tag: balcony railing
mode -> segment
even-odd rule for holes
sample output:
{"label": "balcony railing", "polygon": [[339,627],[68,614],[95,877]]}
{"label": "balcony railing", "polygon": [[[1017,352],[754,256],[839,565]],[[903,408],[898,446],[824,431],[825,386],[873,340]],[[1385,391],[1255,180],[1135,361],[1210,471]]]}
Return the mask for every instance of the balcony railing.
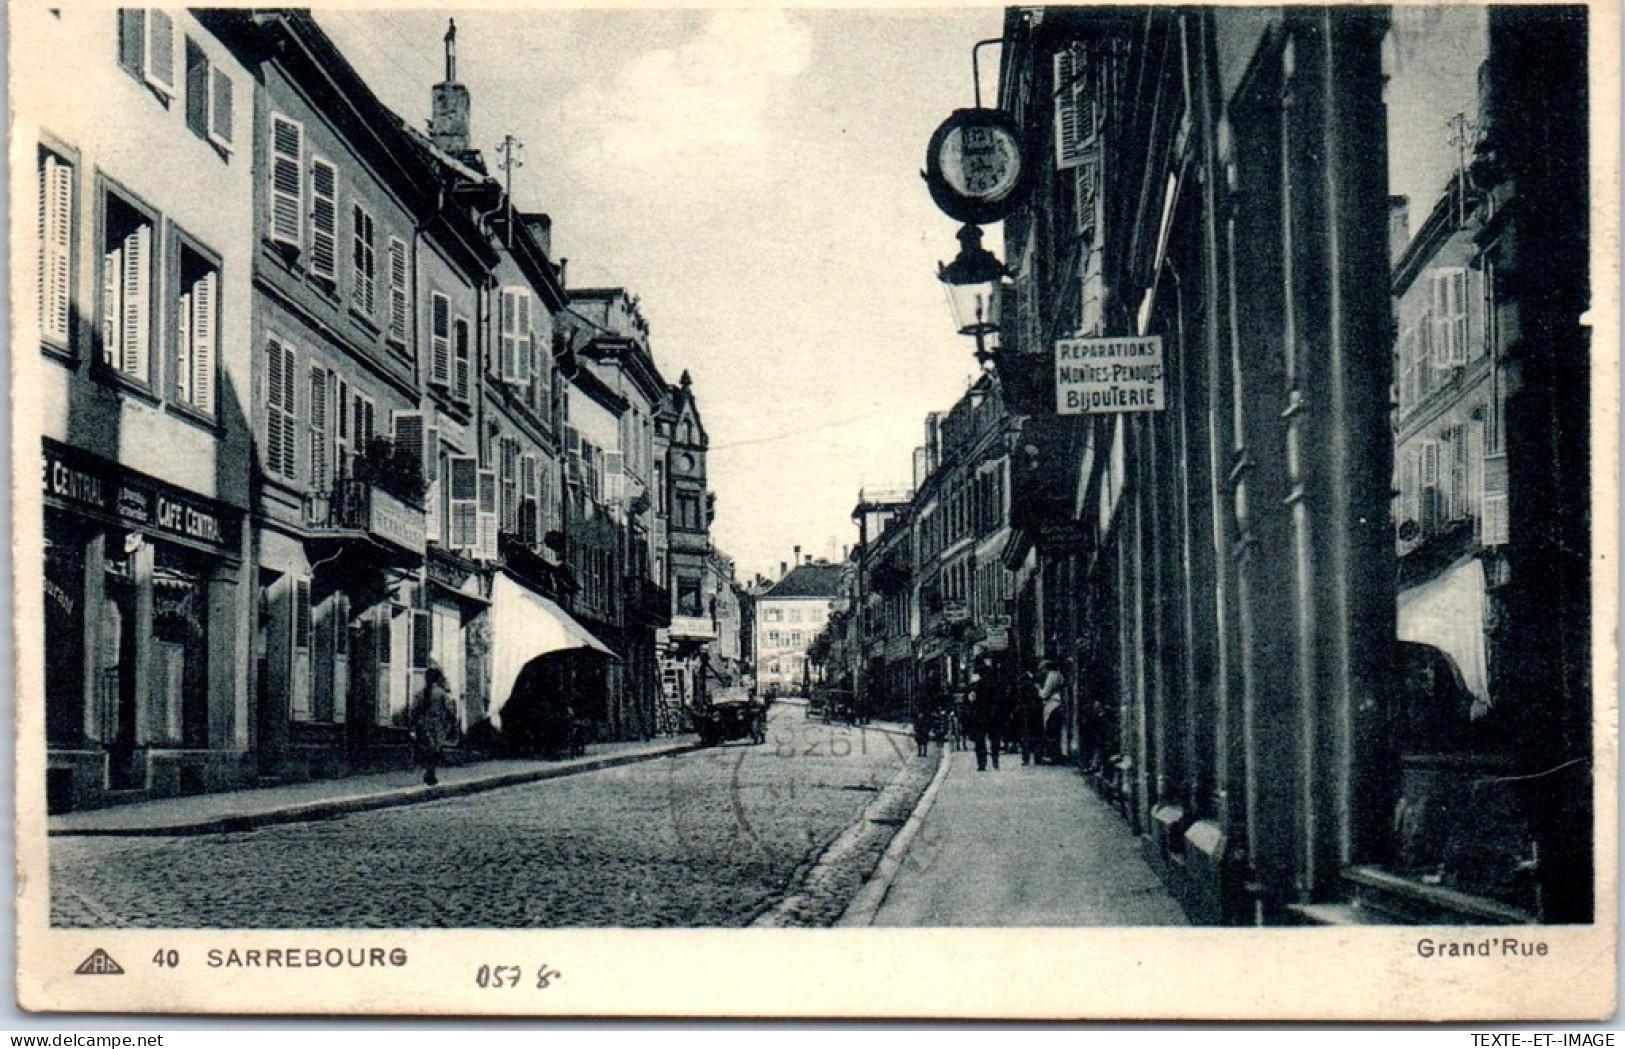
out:
{"label": "balcony railing", "polygon": [[331,491],[315,493],[306,499],[306,524],[315,533],[371,538],[411,554],[422,556],[427,550],[424,513],[421,507],[415,506],[369,481],[351,478],[337,481]]}

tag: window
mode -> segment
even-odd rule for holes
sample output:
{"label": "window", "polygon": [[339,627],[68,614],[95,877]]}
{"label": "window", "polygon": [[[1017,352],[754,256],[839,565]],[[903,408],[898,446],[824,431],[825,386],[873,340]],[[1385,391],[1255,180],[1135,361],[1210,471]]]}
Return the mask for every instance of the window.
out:
{"label": "window", "polygon": [[512,383],[529,383],[532,357],[531,316],[531,296],[527,289],[520,287],[506,287],[501,290],[498,358],[497,363],[498,376],[502,381]]}
{"label": "window", "polygon": [[528,452],[520,459],[520,487],[521,503],[518,533],[522,542],[533,547],[541,541],[540,512],[537,456]]}
{"label": "window", "polygon": [[375,275],[374,223],[372,216],[359,204],[355,204],[353,210],[354,251],[353,256],[354,282],[352,308],[369,318],[375,314]]}
{"label": "window", "polygon": [[349,420],[355,447],[359,453],[363,454],[367,452],[375,434],[375,410],[374,401],[357,391],[353,396]]}
{"label": "window", "polygon": [[452,342],[450,300],[446,295],[436,292],[431,294],[429,382],[443,387],[450,386],[452,379]]}
{"label": "window", "polygon": [[309,408],[310,486],[314,491],[323,492],[331,489],[331,470],[328,407],[331,375],[325,367],[312,364],[309,375]]}
{"label": "window", "polygon": [[186,119],[188,127],[201,138],[224,150],[230,150],[233,134],[233,83],[226,72],[210,63],[201,47],[190,36],[185,39],[186,69]]}
{"label": "window", "polygon": [[269,202],[270,206],[270,238],[272,242],[297,250],[302,248],[303,207],[303,128],[301,124],[279,114],[272,114],[271,121]]}
{"label": "window", "polygon": [[324,158],[314,157],[311,166],[311,181],[312,199],[310,219],[310,236],[311,250],[309,269],[311,275],[324,280],[330,287],[337,283],[338,222],[337,213],[338,182],[336,166]]}
{"label": "window", "polygon": [[477,460],[471,456],[450,456],[447,461],[449,523],[447,544],[454,549],[470,551],[477,547],[479,538],[478,517],[478,477]]}
{"label": "window", "polygon": [[407,325],[410,312],[410,301],[408,293],[407,246],[401,239],[392,236],[389,241],[389,323],[388,338],[404,347],[407,339]]}
{"label": "window", "polygon": [[110,192],[105,197],[101,269],[101,328],[103,363],[138,383],[151,384],[152,346],[153,241],[155,218]]}
{"label": "window", "polygon": [[1468,343],[1467,274],[1463,268],[1449,268],[1436,271],[1432,277],[1432,312],[1437,328],[1435,339],[1436,366],[1442,369],[1465,365],[1469,357]]}
{"label": "window", "polygon": [[39,245],[38,252],[39,304],[42,341],[69,350],[72,313],[75,184],[73,165],[57,154],[41,148],[39,152]]}
{"label": "window", "polygon": [[179,245],[175,270],[178,285],[175,303],[175,333],[174,396],[180,402],[206,414],[213,415],[215,410],[216,371],[219,354],[219,322],[220,270],[212,260],[183,242]]}
{"label": "window", "polygon": [[175,31],[172,18],[165,12],[155,9],[119,9],[119,53],[121,65],[167,100],[175,97]]}
{"label": "window", "polygon": [[699,531],[703,530],[700,517],[699,498],[696,494],[688,492],[680,492],[676,494],[677,527],[689,531]]}
{"label": "window", "polygon": [[515,439],[504,437],[498,443],[499,456],[498,461],[500,489],[500,530],[512,534],[518,534],[519,500],[519,446]]}
{"label": "window", "polygon": [[296,427],[295,400],[295,356],[292,349],[273,336],[267,341],[265,373],[266,428],[264,446],[264,466],[267,473],[292,481],[296,477],[295,458]]}

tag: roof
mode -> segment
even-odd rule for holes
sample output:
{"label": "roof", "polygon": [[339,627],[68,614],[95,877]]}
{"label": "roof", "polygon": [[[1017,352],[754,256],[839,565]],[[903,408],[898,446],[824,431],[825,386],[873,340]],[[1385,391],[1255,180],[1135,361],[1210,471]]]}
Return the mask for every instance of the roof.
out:
{"label": "roof", "polygon": [[839,594],[843,567],[837,564],[815,564],[798,565],[760,597],[765,600],[785,598],[817,598],[832,599]]}

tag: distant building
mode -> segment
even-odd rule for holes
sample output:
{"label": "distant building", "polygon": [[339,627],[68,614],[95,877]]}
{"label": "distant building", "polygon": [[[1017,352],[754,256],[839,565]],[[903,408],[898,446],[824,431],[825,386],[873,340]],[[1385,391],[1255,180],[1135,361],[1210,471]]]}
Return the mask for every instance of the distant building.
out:
{"label": "distant building", "polygon": [[828,621],[832,603],[840,593],[843,569],[842,565],[810,561],[793,567],[756,600],[755,646],[758,690],[764,695],[800,694],[808,675],[808,649]]}

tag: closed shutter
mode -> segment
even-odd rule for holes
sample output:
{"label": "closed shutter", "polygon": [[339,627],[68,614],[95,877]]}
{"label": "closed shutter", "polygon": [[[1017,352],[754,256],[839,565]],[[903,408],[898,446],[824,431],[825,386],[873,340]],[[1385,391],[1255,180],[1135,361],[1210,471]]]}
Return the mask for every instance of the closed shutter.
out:
{"label": "closed shutter", "polygon": [[443,387],[451,385],[452,377],[452,358],[450,302],[448,296],[434,292],[431,296],[430,353],[430,382]]}
{"label": "closed shutter", "polygon": [[534,547],[540,540],[537,457],[533,454],[528,453],[521,457],[520,468],[521,505],[519,533],[523,543]]}
{"label": "closed shutter", "polygon": [[39,214],[40,257],[39,276],[42,337],[67,346],[71,314],[73,167],[54,155],[46,155],[41,162]]}
{"label": "closed shutter", "polygon": [[498,553],[498,531],[497,478],[494,470],[485,469],[478,472],[478,532],[477,557],[489,561],[496,561]]}
{"label": "closed shutter", "polygon": [[147,40],[145,78],[147,83],[169,98],[175,96],[175,30],[172,18],[165,12],[159,9],[147,9]]}
{"label": "closed shutter", "polygon": [[393,411],[391,415],[391,434],[395,446],[403,452],[403,458],[408,458],[417,464],[419,482],[426,482],[427,472],[424,465],[426,456],[426,441],[424,414],[419,411]]}
{"label": "closed shutter", "polygon": [[449,518],[449,547],[470,552],[479,544],[479,525],[478,516],[479,494],[477,459],[470,456],[450,456],[447,461],[447,474]]}
{"label": "closed shutter", "polygon": [[208,270],[195,281],[190,292],[190,399],[195,408],[210,415],[214,413],[215,379],[218,339],[219,271]]}
{"label": "closed shutter", "polygon": [[311,254],[309,266],[311,274],[332,283],[336,281],[338,238],[337,207],[338,184],[336,167],[325,159],[316,157],[312,162]]}
{"label": "closed shutter", "polygon": [[431,611],[414,609],[411,613],[411,658],[410,667],[414,670],[422,670],[428,667],[432,655],[433,645],[433,625]]}
{"label": "closed shutter", "polygon": [[1484,457],[1481,473],[1480,512],[1480,542],[1486,546],[1506,545],[1509,541],[1509,522],[1507,496],[1507,458],[1503,453]]}
{"label": "closed shutter", "polygon": [[392,237],[389,242],[389,337],[404,345],[407,339],[407,331],[410,302],[408,294],[408,268],[407,246],[401,239]]}
{"label": "closed shutter", "polygon": [[273,113],[271,135],[270,207],[270,240],[299,250],[302,246],[303,190],[303,126],[297,122]]}
{"label": "closed shutter", "polygon": [[291,349],[273,337],[267,344],[266,379],[266,435],[265,468],[269,472],[291,480],[294,476],[295,436],[294,392],[294,354]]}
{"label": "closed shutter", "polygon": [[122,313],[120,327],[119,367],[125,374],[142,382],[150,380],[150,314],[152,230],[150,225],[143,223],[123,239],[121,247],[121,297]]}
{"label": "closed shutter", "polygon": [[211,66],[209,70],[209,138],[216,144],[224,148],[232,145],[234,137],[234,85],[229,75],[222,69]]}

